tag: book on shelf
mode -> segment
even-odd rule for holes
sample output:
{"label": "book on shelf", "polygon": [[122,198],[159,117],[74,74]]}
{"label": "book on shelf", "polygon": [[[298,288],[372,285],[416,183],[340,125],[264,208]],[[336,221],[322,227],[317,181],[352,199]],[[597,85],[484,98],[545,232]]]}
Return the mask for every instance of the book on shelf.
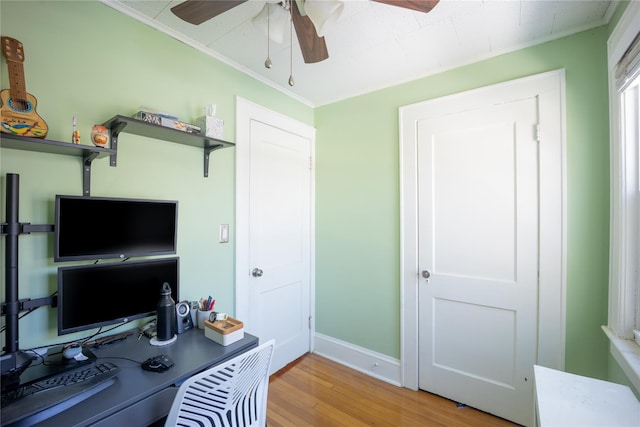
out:
{"label": "book on shelf", "polygon": [[133,117],[136,119],[146,122],[190,133],[201,133],[201,127],[181,121],[173,117],[169,117],[164,115],[142,111],[138,111]]}

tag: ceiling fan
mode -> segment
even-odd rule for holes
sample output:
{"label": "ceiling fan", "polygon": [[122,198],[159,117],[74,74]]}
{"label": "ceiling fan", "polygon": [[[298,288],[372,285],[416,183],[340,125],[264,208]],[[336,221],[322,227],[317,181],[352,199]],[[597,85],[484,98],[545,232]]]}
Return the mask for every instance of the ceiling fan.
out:
{"label": "ceiling fan", "polygon": [[[290,7],[291,16],[305,63],[314,63],[322,61],[329,57],[324,37],[318,35],[319,32],[311,19],[305,10],[305,3],[320,3],[325,0],[286,0],[278,2],[286,8]],[[179,18],[194,25],[198,25],[223,13],[249,0],[187,0],[170,9]],[[438,4],[440,0],[371,0],[382,3],[426,13],[430,11]],[[266,0],[272,2],[274,0]]]}

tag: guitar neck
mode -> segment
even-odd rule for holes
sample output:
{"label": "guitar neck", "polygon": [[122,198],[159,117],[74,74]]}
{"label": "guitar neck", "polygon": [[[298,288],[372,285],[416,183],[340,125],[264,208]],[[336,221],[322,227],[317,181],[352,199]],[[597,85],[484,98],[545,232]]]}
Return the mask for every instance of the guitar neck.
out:
{"label": "guitar neck", "polygon": [[11,60],[7,60],[9,75],[9,80],[11,96],[15,99],[20,100],[26,100],[27,98],[26,85],[24,75],[24,70],[23,63],[21,62]]}

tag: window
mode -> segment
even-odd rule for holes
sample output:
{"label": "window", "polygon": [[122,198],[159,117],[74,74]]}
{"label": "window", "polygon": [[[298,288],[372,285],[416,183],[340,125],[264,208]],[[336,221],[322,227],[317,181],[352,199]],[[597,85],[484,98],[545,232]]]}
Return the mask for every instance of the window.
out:
{"label": "window", "polygon": [[640,263],[639,241],[640,239],[638,222],[640,218],[638,209],[640,196],[639,189],[640,176],[638,172],[639,160],[638,148],[639,114],[639,89],[640,77],[636,77],[618,91],[620,120],[619,125],[619,143],[624,153],[623,166],[624,173],[621,194],[622,201],[620,209],[623,210],[624,221],[621,240],[625,241],[623,248],[626,254],[625,267],[622,278],[625,282],[626,291],[623,296],[626,301],[625,315],[616,329],[621,337],[630,338],[634,337],[633,331],[640,329],[640,297],[638,277],[638,267]]}
{"label": "window", "polygon": [[[633,182],[629,189],[629,214],[630,252],[633,257],[630,275],[632,280],[630,288],[636,293],[629,296],[630,300],[635,300],[632,310],[635,315],[628,321],[632,324],[634,337],[639,333],[640,327],[640,277],[638,270],[640,263],[640,146],[639,138],[640,132],[640,76],[635,76],[629,85],[620,93],[623,140],[627,150],[628,163],[627,170],[629,177]],[[640,36],[636,40],[636,46],[640,48]],[[635,341],[640,344],[640,337]]]}
{"label": "window", "polygon": [[611,352],[635,387],[640,391],[640,346],[634,340],[634,331],[640,331],[640,225],[640,47],[640,3],[631,2],[608,41],[611,147],[611,228],[609,298],[609,322],[604,329],[611,340]]}

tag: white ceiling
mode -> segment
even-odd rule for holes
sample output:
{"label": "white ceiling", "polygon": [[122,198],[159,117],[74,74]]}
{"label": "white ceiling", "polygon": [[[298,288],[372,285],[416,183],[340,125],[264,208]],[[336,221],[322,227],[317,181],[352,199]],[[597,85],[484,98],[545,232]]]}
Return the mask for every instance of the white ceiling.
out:
{"label": "white ceiling", "polygon": [[[606,24],[617,7],[618,1],[589,0],[443,0],[428,14],[365,0],[346,0],[342,17],[326,30],[325,37],[330,59],[314,64],[304,64],[297,39],[293,34],[293,53],[290,52],[291,40],[287,30],[282,45],[271,41],[269,46],[273,67],[269,70],[263,65],[267,55],[267,38],[250,21],[263,7],[265,0],[251,0],[197,26],[185,22],[175,16],[169,9],[184,0],[100,0],[106,4],[202,51],[264,82],[313,107],[319,106],[426,76]],[[291,65],[295,82],[292,88],[288,83]]]}

